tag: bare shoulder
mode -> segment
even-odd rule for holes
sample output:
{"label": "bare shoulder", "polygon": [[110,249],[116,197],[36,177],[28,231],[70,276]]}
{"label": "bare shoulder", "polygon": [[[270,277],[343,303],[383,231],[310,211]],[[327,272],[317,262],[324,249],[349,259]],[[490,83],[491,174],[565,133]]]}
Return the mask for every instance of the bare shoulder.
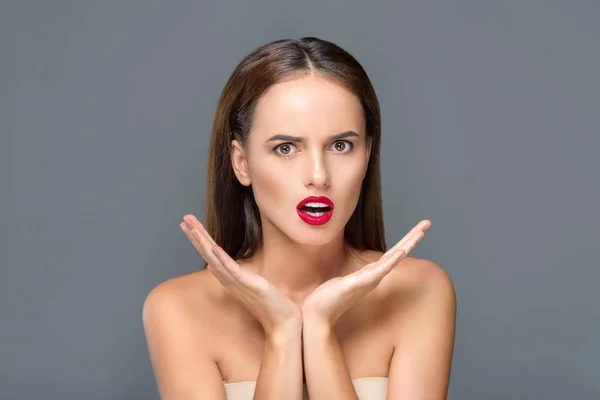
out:
{"label": "bare shoulder", "polygon": [[[438,301],[441,306],[454,304],[456,300],[455,295],[454,286],[448,273],[438,264],[432,261],[426,259],[407,256],[401,260],[395,268],[381,281],[379,289],[385,297],[392,296],[396,299],[405,303],[409,301],[423,300],[426,299],[432,302]],[[361,258],[367,262],[376,262],[384,253],[376,251],[366,251],[361,254]]]}
{"label": "bare shoulder", "polygon": [[182,329],[173,331],[180,331],[195,332],[197,339],[205,338],[210,340],[214,339],[212,332],[218,329],[218,322],[223,316],[223,305],[227,303],[229,297],[223,287],[214,276],[205,269],[199,271],[169,279],[155,286],[148,294],[143,305],[143,321],[145,327],[164,325],[176,326]]}
{"label": "bare shoulder", "polygon": [[189,318],[188,323],[197,322],[198,317],[201,317],[201,314],[209,309],[208,304],[217,293],[214,283],[214,278],[205,270],[192,273],[167,280],[154,287],[148,294],[144,302],[143,311],[143,317],[144,321],[158,317],[163,319],[168,315]]}
{"label": "bare shoulder", "polygon": [[393,269],[389,275],[391,283],[399,290],[404,290],[416,296],[439,296],[444,297],[448,300],[454,300],[454,288],[450,277],[446,271],[438,264],[432,261],[426,259],[411,257],[407,257],[401,261],[397,267]]}
{"label": "bare shoulder", "polygon": [[399,398],[414,396],[421,398],[446,398],[453,351],[456,321],[456,298],[453,283],[448,273],[438,264],[424,258],[406,257],[380,282],[386,292],[384,298],[389,299],[387,310],[392,322],[390,330],[394,351],[389,370],[388,396]]}
{"label": "bare shoulder", "polygon": [[221,376],[216,363],[213,350],[218,339],[213,322],[218,312],[215,302],[219,294],[213,278],[206,270],[163,281],[151,290],[144,301],[143,310],[143,324],[151,360],[156,379],[162,398],[190,398],[194,396],[210,394],[211,398],[224,398]]}

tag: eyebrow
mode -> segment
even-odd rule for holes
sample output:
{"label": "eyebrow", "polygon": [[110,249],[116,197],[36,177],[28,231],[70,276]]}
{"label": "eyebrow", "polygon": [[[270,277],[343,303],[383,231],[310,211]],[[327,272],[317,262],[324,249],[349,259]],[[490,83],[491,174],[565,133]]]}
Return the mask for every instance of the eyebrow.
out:
{"label": "eyebrow", "polygon": [[[302,142],[305,140],[301,137],[280,134],[272,136],[265,142],[279,141],[298,142]],[[337,140],[344,139],[350,137],[359,137],[358,133],[351,131],[348,131],[328,137],[329,140]]]}

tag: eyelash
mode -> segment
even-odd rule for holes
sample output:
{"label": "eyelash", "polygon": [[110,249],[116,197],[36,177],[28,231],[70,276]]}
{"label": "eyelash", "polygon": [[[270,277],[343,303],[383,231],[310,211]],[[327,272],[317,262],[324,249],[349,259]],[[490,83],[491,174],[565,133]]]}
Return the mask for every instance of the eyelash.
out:
{"label": "eyelash", "polygon": [[[294,144],[290,142],[285,142],[287,143],[282,143],[274,147],[272,150],[277,156],[285,158],[290,157],[295,155],[295,153],[287,154],[283,154],[279,153],[277,149],[285,145],[291,146],[295,146]],[[333,146],[337,143],[345,143],[348,147],[349,149],[343,152],[335,151],[334,152],[339,154],[341,155],[349,153],[353,150],[355,145],[351,141],[345,140],[339,140],[332,143]]]}

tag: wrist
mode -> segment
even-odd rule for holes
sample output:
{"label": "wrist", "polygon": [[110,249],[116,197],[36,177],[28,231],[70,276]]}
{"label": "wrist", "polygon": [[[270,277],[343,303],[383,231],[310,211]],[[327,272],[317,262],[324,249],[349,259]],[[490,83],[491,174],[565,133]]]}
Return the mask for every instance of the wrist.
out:
{"label": "wrist", "polygon": [[274,330],[270,332],[266,333],[266,342],[270,345],[276,347],[286,346],[300,341],[302,337],[302,325],[296,326],[284,327]]}
{"label": "wrist", "polygon": [[314,316],[305,316],[303,319],[303,334],[306,338],[307,335],[329,336],[333,331],[333,327],[331,323],[327,320],[320,317]]}

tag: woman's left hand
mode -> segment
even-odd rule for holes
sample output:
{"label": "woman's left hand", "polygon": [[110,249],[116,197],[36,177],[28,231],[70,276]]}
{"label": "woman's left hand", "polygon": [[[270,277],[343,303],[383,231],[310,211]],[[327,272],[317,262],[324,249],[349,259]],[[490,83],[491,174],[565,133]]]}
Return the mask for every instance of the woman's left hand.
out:
{"label": "woman's left hand", "polygon": [[378,261],[368,264],[359,270],[343,277],[337,277],[327,281],[321,285],[305,299],[301,309],[304,321],[314,322],[332,327],[337,320],[358,300],[373,290],[380,282],[417,244],[423,237],[425,232],[431,225],[431,221],[425,220],[419,223],[404,237],[394,246],[385,253]]}

